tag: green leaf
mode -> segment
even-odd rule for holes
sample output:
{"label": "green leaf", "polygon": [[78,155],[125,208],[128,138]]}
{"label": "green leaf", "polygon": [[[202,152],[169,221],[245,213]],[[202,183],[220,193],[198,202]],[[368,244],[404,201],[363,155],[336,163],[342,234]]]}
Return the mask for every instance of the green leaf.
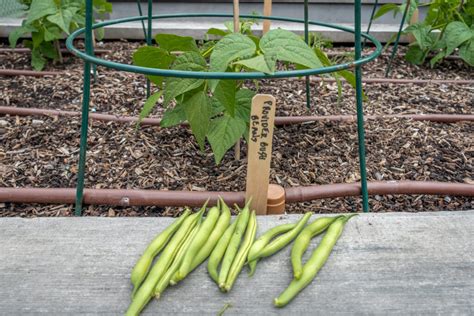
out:
{"label": "green leaf", "polygon": [[14,29],[9,35],[9,41],[11,48],[15,47],[19,38],[24,35],[38,30],[31,24],[26,24],[24,20],[22,27],[21,25],[20,27]]}
{"label": "green leaf", "polygon": [[231,116],[235,116],[236,94],[236,80],[220,80],[214,92],[214,96],[224,107],[227,112]]}
{"label": "green leaf", "polygon": [[27,25],[34,21],[46,16],[54,14],[56,14],[59,10],[54,0],[33,0],[29,9],[26,21]]}
{"label": "green leaf", "polygon": [[431,47],[433,44],[433,40],[431,36],[430,37],[431,27],[428,25],[426,25],[422,23],[417,23],[410,26],[405,29],[404,33],[412,33],[416,40],[416,42],[421,50],[424,50]]}
{"label": "green leaf", "polygon": [[[165,79],[166,88],[164,96],[164,101],[163,105],[166,107],[171,100],[184,93],[195,89],[203,85],[204,81],[203,79],[189,78],[179,78],[169,77]],[[206,62],[204,58],[198,53],[194,52],[187,52],[177,57],[171,69],[175,70],[198,71],[205,71],[206,66]]]}
{"label": "green leaf", "polygon": [[39,31],[33,32],[31,34],[33,45],[34,48],[38,48],[44,40],[44,30],[42,29],[37,30]]}
{"label": "green leaf", "polygon": [[318,58],[324,66],[331,66],[332,64],[332,63],[328,57],[319,47],[316,47],[315,46],[314,51]]}
{"label": "green leaf", "polygon": [[207,96],[204,91],[199,91],[190,97],[184,100],[183,105],[185,114],[188,121],[190,125],[192,131],[199,145],[201,150],[204,150],[205,142],[206,135],[208,131],[211,112],[211,108],[210,103]]}
{"label": "green leaf", "polygon": [[[249,38],[239,33],[234,33],[227,35],[218,41],[210,57],[210,72],[221,72],[226,71],[229,63],[239,58],[242,59],[250,57],[254,55],[256,50],[256,44]],[[210,81],[211,90],[214,90],[219,80]]]}
{"label": "green leaf", "polygon": [[250,118],[251,106],[253,97],[255,96],[255,91],[248,89],[243,88],[243,89],[238,90],[236,94],[236,115],[234,116],[238,117],[245,122],[249,122]]}
{"label": "green leaf", "polygon": [[220,115],[225,110],[224,106],[215,98],[211,98],[210,103],[211,101],[211,118]]}
{"label": "green leaf", "polygon": [[231,33],[228,31],[215,28],[211,28],[205,33],[211,35],[218,36],[222,37],[227,35]]}
{"label": "green leaf", "polygon": [[298,64],[308,68],[318,68],[323,67],[322,63],[317,57],[315,53],[299,36],[292,32],[280,29],[274,29],[265,34],[260,41],[260,48],[265,55],[271,54],[275,54],[276,58],[281,61],[285,61]]}
{"label": "green leaf", "polygon": [[63,8],[59,9],[56,13],[47,17],[47,20],[61,28],[61,30],[68,34],[70,33],[69,31],[70,25],[74,15],[78,10],[78,8],[72,7],[70,8]]}
{"label": "green leaf", "polygon": [[474,67],[474,39],[471,39],[470,41],[461,46],[459,52],[459,56],[468,64],[473,67]]}
{"label": "green leaf", "polygon": [[46,42],[50,42],[61,38],[62,31],[61,30],[61,29],[56,26],[50,24],[50,25],[46,27],[45,25],[44,30],[44,39]]}
{"label": "green leaf", "polygon": [[103,28],[96,28],[98,29],[94,29],[95,33],[96,40],[99,41],[103,40],[105,35],[105,29]]}
{"label": "green leaf", "polygon": [[419,65],[423,64],[424,61],[426,56],[425,51],[424,51],[417,45],[412,45],[408,50],[405,56],[406,60],[414,64]]}
{"label": "green leaf", "polygon": [[433,68],[435,65],[437,63],[445,57],[445,51],[441,51],[435,55],[430,61],[430,66]]}
{"label": "green leaf", "polygon": [[199,50],[194,39],[195,38],[190,37],[180,36],[172,34],[157,34],[155,37],[156,42],[158,43],[161,48],[169,52],[182,51],[182,52],[193,51],[198,52]]}
{"label": "green leaf", "polygon": [[213,151],[216,164],[219,164],[227,151],[238,141],[246,129],[246,123],[238,117],[232,117],[228,115],[223,116],[219,117],[212,120],[209,132],[207,136],[209,142]]}
{"label": "green leaf", "polygon": [[163,117],[160,123],[160,126],[166,128],[166,127],[170,127],[181,124],[182,123],[187,120],[186,119],[186,115],[184,110],[184,106],[180,103],[178,103],[174,108],[170,108],[165,111],[163,115]]}
{"label": "green leaf", "polygon": [[42,55],[39,48],[34,48],[32,49],[31,58],[31,63],[34,69],[38,71],[41,71],[44,67],[46,63],[46,60]]}
{"label": "green leaf", "polygon": [[[169,54],[168,52],[161,48],[150,46],[143,46],[138,49],[133,55],[133,64],[138,66],[154,68],[163,69],[168,69],[171,64],[175,58],[174,56]],[[150,80],[152,82],[159,86],[160,86],[163,81],[163,77],[159,76],[147,76]]]}
{"label": "green leaf", "polygon": [[381,6],[374,15],[373,19],[375,20],[383,16],[389,12],[391,11],[398,12],[399,12],[399,6],[395,4],[391,3],[389,3]]}
{"label": "green leaf", "polygon": [[[242,60],[234,62],[234,64],[237,64],[242,65],[250,69],[265,73],[270,74],[274,72],[269,67],[263,55],[259,55],[252,58],[244,60]],[[274,61],[270,66],[275,65]]]}
{"label": "green leaf", "polygon": [[446,43],[447,48],[446,52],[446,56],[448,56],[458,47],[463,43],[468,40],[474,37],[474,33],[467,25],[459,21],[455,21],[450,23],[446,26],[444,36]]}
{"label": "green leaf", "polygon": [[55,47],[53,42],[43,42],[38,48],[43,56],[48,58],[51,59],[56,60],[59,58],[57,49]]}
{"label": "green leaf", "polygon": [[137,121],[136,127],[138,127],[145,117],[147,117],[151,112],[162,95],[164,91],[160,91],[151,95],[146,101],[141,111],[140,112],[138,122]]}

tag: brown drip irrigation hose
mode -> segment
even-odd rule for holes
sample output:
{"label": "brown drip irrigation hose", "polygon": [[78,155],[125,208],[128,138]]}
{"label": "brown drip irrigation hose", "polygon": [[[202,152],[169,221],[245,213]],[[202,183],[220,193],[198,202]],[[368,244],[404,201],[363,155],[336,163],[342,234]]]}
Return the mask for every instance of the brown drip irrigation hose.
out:
{"label": "brown drip irrigation hose", "polygon": [[[457,196],[474,196],[474,185],[461,183],[452,183],[421,181],[372,181],[368,183],[368,195],[406,194],[446,195]],[[329,198],[353,196],[361,195],[360,183],[352,183],[350,184],[338,184],[322,185],[302,186],[286,188],[286,202],[290,203],[306,201],[325,198]]]}
{"label": "brown drip irrigation hose", "polygon": [[[470,85],[474,85],[474,80],[467,80],[445,79],[403,79],[381,78],[366,78],[361,81],[367,84],[415,84],[419,85],[432,84],[447,84]],[[310,78],[310,82],[313,83],[325,82],[332,83],[336,82],[336,78],[330,78],[314,77],[314,76]],[[304,79],[298,78],[288,78],[289,81],[301,81]],[[341,78],[342,82],[346,79]]]}
{"label": "brown drip irrigation hose", "polygon": [[36,77],[51,76],[55,76],[59,75],[64,74],[64,72],[54,71],[55,72],[47,71],[36,71],[26,70],[6,69],[0,69],[0,76],[32,76]]}
{"label": "brown drip irrigation hose", "polygon": [[[0,53],[29,53],[32,51],[28,48],[0,48]],[[98,55],[112,53],[112,51],[107,49],[94,49],[94,53]],[[71,53],[68,49],[64,48],[61,48],[60,50],[62,54],[71,54]]]}
{"label": "brown drip irrigation hose", "polygon": [[[243,206],[245,198],[245,192],[182,191],[150,190],[102,189],[84,189],[84,204],[95,205],[138,206],[200,206],[210,197],[209,205],[214,205],[220,195],[230,205],[236,203]],[[406,194],[446,195],[457,196],[474,196],[474,185],[459,183],[427,182],[417,181],[376,181],[368,183],[369,195]],[[75,189],[71,188],[0,188],[0,202],[21,203],[66,204],[72,204],[75,200]],[[286,202],[291,203],[307,201],[318,199],[353,196],[361,195],[360,183],[354,183],[350,184],[337,184],[305,186],[286,188]]]}
{"label": "brown drip irrigation hose", "polygon": [[[222,192],[200,191],[184,191],[150,190],[117,189],[84,189],[84,204],[95,205],[138,206],[202,206],[209,197],[209,205],[216,205],[219,195],[230,205],[236,203],[242,206],[245,200],[245,192]],[[73,204],[75,201],[76,189],[72,188],[0,188],[0,202],[25,203],[58,204]]]}
{"label": "brown drip irrigation hose", "polygon": [[[474,121],[474,114],[392,114],[388,115],[366,115],[364,119],[371,120],[375,119],[394,118],[411,119],[417,121],[429,121],[447,123],[453,123],[463,121]],[[46,109],[0,106],[0,114],[6,115],[21,116],[39,115],[44,116],[80,116],[80,112],[74,111],[52,110]],[[275,122],[276,125],[282,125],[297,124],[318,121],[356,121],[356,115],[332,115],[328,116],[298,116],[276,117]],[[109,122],[110,121],[115,122],[130,123],[137,122],[138,118],[129,116],[121,116],[91,112],[89,115],[90,119]],[[143,125],[160,126],[160,119],[154,118],[145,118],[141,124]]]}
{"label": "brown drip irrigation hose", "polygon": [[[419,85],[434,84],[447,84],[470,85],[474,85],[474,80],[459,80],[449,79],[445,80],[439,79],[403,79],[381,78],[364,78],[362,83],[371,84],[415,84]],[[37,77],[46,76],[55,76],[64,74],[67,72],[57,71],[38,71],[26,70],[4,69],[0,69],[0,76],[33,76]],[[333,83],[337,81],[333,78],[328,78],[314,77],[309,78],[311,83],[317,83],[322,82]],[[289,81],[301,81],[304,79],[296,78],[288,78]],[[340,81],[345,81],[342,77]]]}

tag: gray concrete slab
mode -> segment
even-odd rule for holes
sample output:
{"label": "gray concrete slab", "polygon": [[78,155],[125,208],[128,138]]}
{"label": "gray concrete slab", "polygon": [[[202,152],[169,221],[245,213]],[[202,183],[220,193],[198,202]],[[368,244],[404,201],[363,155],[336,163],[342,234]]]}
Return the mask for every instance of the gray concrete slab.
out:
{"label": "gray concrete slab", "polygon": [[[460,212],[363,214],[351,220],[328,261],[312,284],[284,309],[275,309],[271,302],[291,281],[291,268],[288,248],[259,264],[255,276],[249,279],[245,273],[240,275],[232,292],[228,294],[220,293],[202,266],[180,284],[166,292],[159,301],[154,301],[145,309],[145,314],[174,315],[215,315],[227,302],[233,305],[224,315],[256,315],[411,314],[441,314],[474,315],[474,211]],[[168,218],[0,218],[0,315],[44,314],[48,315],[105,314],[123,314],[129,302],[131,289],[129,275],[135,261],[151,239],[172,221]],[[294,221],[299,217],[293,215],[282,217],[259,217],[259,233],[279,223]],[[311,249],[319,239],[315,239]]]}

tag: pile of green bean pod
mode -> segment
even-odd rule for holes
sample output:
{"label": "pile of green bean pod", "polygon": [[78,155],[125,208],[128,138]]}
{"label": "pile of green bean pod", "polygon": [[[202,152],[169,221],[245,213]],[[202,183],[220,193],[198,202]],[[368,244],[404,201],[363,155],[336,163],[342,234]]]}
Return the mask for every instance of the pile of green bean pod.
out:
{"label": "pile of green bean pod", "polygon": [[[249,265],[249,276],[255,274],[257,262],[276,253],[294,241],[291,253],[291,262],[294,278],[289,286],[273,303],[278,307],[285,306],[312,281],[327,259],[334,245],[341,234],[345,224],[351,216],[320,217],[306,226],[312,214],[311,212],[304,214],[298,222],[285,224],[274,227],[265,232],[256,240],[257,226],[257,215],[249,208],[250,200],[242,210],[236,206],[238,214],[231,224],[231,210],[221,198],[215,207],[210,207],[205,217],[207,202],[198,212],[193,213],[188,209],[152,241],[134,266],[130,276],[133,287],[132,300],[125,315],[138,315],[153,297],[160,298],[168,287],[181,281],[208,258],[207,268],[208,273],[222,292],[229,292],[233,287],[244,266]],[[326,231],[327,232],[309,260],[303,266],[302,257],[313,237]]]}
{"label": "pile of green bean pod", "polygon": [[[327,227],[327,231],[317,248],[315,249],[310,258],[303,267],[298,279],[295,277],[290,284],[274,301],[275,306],[282,307],[286,305],[308,285],[309,285],[326,262],[333,248],[343,231],[344,227],[348,220],[357,214],[339,217],[332,221]],[[309,228],[309,235],[315,235],[325,230],[324,226],[326,222],[331,221],[323,218],[320,223],[308,226]],[[307,244],[295,243],[293,247],[304,249],[303,251],[299,250],[292,251],[292,262],[297,261],[293,256],[302,256],[308,245],[304,237],[302,241]]]}

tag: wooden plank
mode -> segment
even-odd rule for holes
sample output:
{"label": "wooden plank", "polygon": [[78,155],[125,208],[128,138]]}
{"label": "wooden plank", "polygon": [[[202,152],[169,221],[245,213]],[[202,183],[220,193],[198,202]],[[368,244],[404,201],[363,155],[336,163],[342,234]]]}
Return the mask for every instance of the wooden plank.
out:
{"label": "wooden plank", "polygon": [[258,216],[267,214],[267,201],[271,159],[272,153],[272,143],[276,104],[275,99],[272,95],[258,94],[252,100],[249,135],[247,175],[246,182],[246,201],[252,199],[250,205],[251,209],[255,210]]}
{"label": "wooden plank", "polygon": [[[314,281],[291,303],[283,309],[273,308],[272,301],[291,281],[290,247],[258,263],[255,275],[249,278],[245,267],[231,292],[227,294],[221,293],[206,273],[205,264],[192,273],[180,284],[169,289],[160,300],[153,300],[144,311],[145,315],[215,315],[227,303],[233,304],[224,315],[418,315],[474,315],[474,245],[473,241],[474,211],[457,212],[360,214],[349,222],[328,261]],[[71,218],[0,218],[0,315],[123,315],[129,303],[132,287],[129,280],[131,270],[138,257],[153,237],[171,223],[171,218],[105,218],[93,217]],[[297,221],[301,215],[258,216],[258,235],[279,224]],[[315,238],[308,249],[309,255],[321,238]],[[313,215],[313,220],[322,215]]]}

